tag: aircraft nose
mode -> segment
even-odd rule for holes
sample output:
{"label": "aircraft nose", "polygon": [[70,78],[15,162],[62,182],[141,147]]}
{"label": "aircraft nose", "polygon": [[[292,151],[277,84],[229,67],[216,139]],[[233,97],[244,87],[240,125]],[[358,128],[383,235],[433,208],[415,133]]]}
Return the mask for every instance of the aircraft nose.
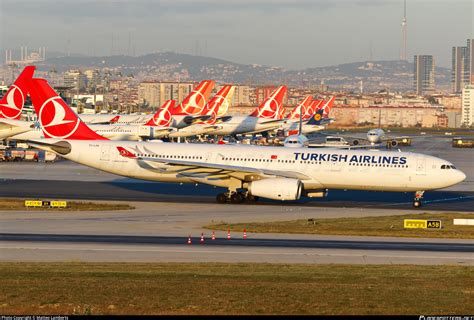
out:
{"label": "aircraft nose", "polygon": [[466,174],[463,172],[459,170],[455,170],[457,171],[456,174],[456,179],[457,183],[459,183],[465,180],[466,178]]}

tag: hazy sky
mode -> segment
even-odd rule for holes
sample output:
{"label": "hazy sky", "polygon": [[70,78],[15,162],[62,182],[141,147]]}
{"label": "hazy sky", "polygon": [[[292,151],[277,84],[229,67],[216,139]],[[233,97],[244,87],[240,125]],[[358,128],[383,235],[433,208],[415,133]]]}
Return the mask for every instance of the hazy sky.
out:
{"label": "hazy sky", "polygon": [[[0,0],[0,49],[15,48],[26,45],[30,48],[45,46],[48,50],[66,52],[69,38],[70,52],[94,55],[125,54],[133,52],[137,55],[159,51],[175,51],[194,54],[198,50],[205,55],[242,63],[253,63],[278,66],[295,69],[367,60],[372,47],[372,59],[389,60],[398,59],[401,41],[401,22],[403,14],[403,0],[192,0],[132,0],[128,1],[110,0],[97,1],[85,0]],[[433,54],[439,66],[450,66],[452,46],[464,46],[467,38],[474,35],[473,12],[474,0],[407,0],[408,38],[408,56],[411,61],[414,54]]]}

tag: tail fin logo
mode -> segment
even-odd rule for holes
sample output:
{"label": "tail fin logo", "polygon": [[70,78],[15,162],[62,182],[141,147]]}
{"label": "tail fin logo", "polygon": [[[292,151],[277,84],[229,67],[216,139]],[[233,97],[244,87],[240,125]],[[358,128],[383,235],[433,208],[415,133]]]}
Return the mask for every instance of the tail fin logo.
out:
{"label": "tail fin logo", "polygon": [[[75,133],[79,126],[80,122],[79,118],[72,113],[72,111],[68,112],[63,100],[58,96],[47,99],[40,108],[38,116],[44,132],[48,136],[52,138],[64,139],[69,137]],[[65,119],[69,116],[70,119]]]}
{"label": "tail fin logo", "polygon": [[174,100],[168,100],[162,107],[153,117],[153,121],[156,126],[162,126],[167,127],[170,125],[172,118],[171,112],[169,111],[170,105],[174,104]]}
{"label": "tail fin logo", "polygon": [[322,114],[316,113],[313,118],[314,118],[315,121],[320,121],[321,119],[321,115]]}
{"label": "tail fin logo", "polygon": [[25,101],[25,97],[21,89],[17,85],[13,84],[6,97],[6,103],[0,103],[0,115],[8,119],[17,119],[20,117]]}
{"label": "tail fin logo", "polygon": [[214,81],[203,81],[196,89],[191,92],[188,99],[182,102],[180,107],[185,114],[190,115],[196,115],[201,114],[206,104],[207,97],[208,97],[214,85]]}
{"label": "tail fin logo", "polygon": [[276,100],[278,99],[280,100],[284,97],[279,97],[282,91],[286,91],[286,87],[282,86],[280,86],[273,94],[266,99],[264,103],[258,110],[257,117],[268,118],[273,118],[271,119],[277,118],[280,114],[281,103]]}
{"label": "tail fin logo", "polygon": [[189,115],[196,115],[201,113],[205,105],[206,100],[204,96],[201,92],[194,90],[196,91],[193,91],[188,101],[183,109],[183,112]]}

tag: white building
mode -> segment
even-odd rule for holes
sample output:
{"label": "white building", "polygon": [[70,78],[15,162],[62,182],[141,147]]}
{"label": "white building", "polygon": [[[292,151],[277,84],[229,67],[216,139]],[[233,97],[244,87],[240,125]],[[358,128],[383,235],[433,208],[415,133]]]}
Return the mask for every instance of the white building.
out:
{"label": "white building", "polygon": [[474,85],[466,85],[462,91],[462,112],[461,121],[463,125],[469,126],[473,126],[474,124]]}

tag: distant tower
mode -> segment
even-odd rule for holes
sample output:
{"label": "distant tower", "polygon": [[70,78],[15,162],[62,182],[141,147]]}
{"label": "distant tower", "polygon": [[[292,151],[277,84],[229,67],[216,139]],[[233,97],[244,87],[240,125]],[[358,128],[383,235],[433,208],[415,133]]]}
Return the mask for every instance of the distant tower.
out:
{"label": "distant tower", "polygon": [[404,16],[402,20],[401,27],[402,25],[402,40],[400,54],[400,60],[406,61],[407,59],[407,27],[406,8],[406,0],[404,0]]}

